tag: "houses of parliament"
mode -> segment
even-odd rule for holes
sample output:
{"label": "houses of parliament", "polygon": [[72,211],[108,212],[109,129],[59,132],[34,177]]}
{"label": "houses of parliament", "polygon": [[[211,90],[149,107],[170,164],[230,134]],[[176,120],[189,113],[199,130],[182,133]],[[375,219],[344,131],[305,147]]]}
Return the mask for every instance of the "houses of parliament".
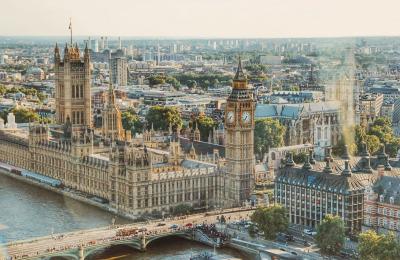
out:
{"label": "houses of parliament", "polygon": [[187,204],[196,209],[203,209],[240,206],[249,198],[254,187],[254,173],[255,159],[253,151],[253,139],[255,103],[252,92],[247,85],[247,79],[242,70],[240,60],[233,82],[233,89],[227,101],[225,120],[225,147],[182,138],[180,126],[170,126],[168,131],[162,132],[146,128],[141,136],[133,138],[122,128],[121,113],[115,101],[114,91],[111,82],[108,91],[108,99],[102,110],[102,121],[101,128],[94,128],[92,123],[90,53],[87,47],[81,52],[77,45],[66,45],[62,54],[57,44],[54,53],[56,125],[30,123],[28,131],[17,128],[0,128],[0,161],[42,175],[60,180],[66,188],[108,200],[110,206],[121,213],[136,216],[166,212],[181,204]]}

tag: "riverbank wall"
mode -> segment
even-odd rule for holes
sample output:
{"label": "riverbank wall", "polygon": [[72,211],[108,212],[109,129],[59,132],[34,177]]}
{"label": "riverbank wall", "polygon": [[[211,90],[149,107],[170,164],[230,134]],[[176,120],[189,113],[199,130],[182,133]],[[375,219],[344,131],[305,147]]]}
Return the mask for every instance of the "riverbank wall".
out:
{"label": "riverbank wall", "polygon": [[137,217],[119,212],[114,208],[110,207],[109,205],[94,201],[90,199],[66,190],[54,187],[19,175],[0,169],[0,174],[4,175],[19,181],[36,186],[37,187],[48,190],[69,198],[99,208],[103,210],[121,217],[129,219],[134,221],[137,220]]}

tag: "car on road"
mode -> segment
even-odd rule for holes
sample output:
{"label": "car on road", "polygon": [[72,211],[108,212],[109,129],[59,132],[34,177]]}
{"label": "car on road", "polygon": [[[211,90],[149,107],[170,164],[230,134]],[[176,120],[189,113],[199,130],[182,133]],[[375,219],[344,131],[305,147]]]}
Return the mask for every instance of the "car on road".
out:
{"label": "car on road", "polygon": [[166,224],[161,222],[156,225],[158,226],[165,226]]}
{"label": "car on road", "polygon": [[293,242],[294,240],[295,242],[294,237],[293,235],[285,234],[286,241]]}
{"label": "car on road", "polygon": [[303,232],[308,235],[313,236],[317,234],[317,232],[311,229],[304,229]]}
{"label": "car on road", "polygon": [[143,227],[142,227],[137,230],[140,232],[146,232],[147,230],[147,228]]}
{"label": "car on road", "polygon": [[193,224],[192,223],[188,223],[184,226],[186,227],[190,227],[189,228],[193,227]]}

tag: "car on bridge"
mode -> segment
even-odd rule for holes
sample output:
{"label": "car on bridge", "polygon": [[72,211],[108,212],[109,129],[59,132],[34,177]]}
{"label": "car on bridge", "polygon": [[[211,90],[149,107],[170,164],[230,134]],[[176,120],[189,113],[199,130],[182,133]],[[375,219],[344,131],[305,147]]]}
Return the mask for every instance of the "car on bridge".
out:
{"label": "car on bridge", "polygon": [[126,236],[135,235],[138,231],[138,229],[136,228],[121,228],[123,229],[118,229],[116,233],[116,236]]}
{"label": "car on bridge", "polygon": [[172,224],[170,227],[170,229],[175,229],[179,228],[179,225],[177,224]]}
{"label": "car on bridge", "polygon": [[142,227],[137,230],[140,232],[146,232],[147,230],[147,228],[146,227]]}

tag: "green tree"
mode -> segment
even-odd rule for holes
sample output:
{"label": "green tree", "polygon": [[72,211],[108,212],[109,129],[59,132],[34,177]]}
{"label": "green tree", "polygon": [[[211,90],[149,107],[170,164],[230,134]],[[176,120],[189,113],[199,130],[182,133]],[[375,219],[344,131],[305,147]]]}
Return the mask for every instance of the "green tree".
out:
{"label": "green tree", "polygon": [[269,239],[271,240],[275,239],[278,232],[284,232],[287,230],[289,222],[288,219],[286,209],[279,205],[275,205],[270,207],[263,207],[257,208],[251,217],[251,221],[257,225],[259,230],[263,231],[265,239]]}
{"label": "green tree", "polygon": [[14,113],[16,123],[26,123],[31,122],[40,121],[40,119],[39,115],[32,110],[31,109],[23,108],[15,108],[11,111]]}
{"label": "green tree", "polygon": [[200,131],[202,141],[203,140],[208,140],[208,137],[213,128],[217,126],[217,123],[210,117],[204,115],[200,115],[197,119],[196,122],[198,127]]}
{"label": "green tree", "polygon": [[284,137],[286,130],[285,126],[282,125],[278,120],[269,118],[264,119],[256,120],[255,124],[254,137],[254,147],[255,153],[257,153],[261,156],[269,150],[267,149],[282,146],[284,143]]}
{"label": "green tree", "polygon": [[351,155],[354,155],[357,151],[357,145],[353,142],[347,144],[345,140],[345,138],[342,134],[342,136],[338,141],[336,145],[332,147],[332,153],[337,156],[342,156],[344,153],[347,145],[348,150]]}
{"label": "green tree", "polygon": [[376,119],[373,123],[369,129],[368,134],[377,136],[382,143],[388,143],[392,140],[393,136],[393,132],[391,122],[388,118],[383,117],[379,117],[381,118]]}
{"label": "green tree", "polygon": [[380,142],[378,137],[374,135],[365,135],[364,140],[367,145],[368,151],[370,154],[374,154],[379,150],[380,146]]}
{"label": "green tree", "polygon": [[393,233],[385,234],[381,235],[377,234],[374,230],[369,230],[364,232],[359,235],[359,239],[358,250],[360,255],[360,259],[371,260],[385,260],[400,259],[400,244],[397,240]]}
{"label": "green tree", "polygon": [[153,75],[148,78],[148,79],[150,87],[153,87],[155,85],[164,84],[165,82],[165,77],[161,75]]}
{"label": "green tree", "polygon": [[293,161],[297,164],[304,163],[306,160],[307,155],[308,157],[308,153],[304,152],[299,152],[301,153],[294,154],[293,157]]}
{"label": "green tree", "polygon": [[165,82],[172,85],[175,89],[179,90],[181,86],[180,82],[175,78],[171,76],[170,76],[166,78]]}
{"label": "green tree", "polygon": [[177,125],[182,126],[182,120],[179,112],[177,108],[175,107],[154,106],[149,109],[149,110],[146,116],[146,120],[150,125],[153,124],[155,130],[166,130],[168,129],[170,124],[174,127],[179,126]]}
{"label": "green tree", "polygon": [[193,212],[193,207],[188,204],[180,204],[173,208],[172,214],[173,213],[175,215],[182,215],[191,214],[189,213]]}
{"label": "green tree", "polygon": [[317,244],[320,249],[324,253],[331,255],[335,254],[339,252],[343,246],[345,241],[345,229],[343,221],[339,216],[334,216],[327,214],[317,228],[317,234],[315,238]]}
{"label": "green tree", "polygon": [[255,225],[253,224],[251,224],[248,229],[248,234],[249,234],[251,238],[255,238],[257,233],[257,229]]}
{"label": "green tree", "polygon": [[122,125],[125,130],[130,130],[132,134],[138,133],[142,132],[143,125],[142,124],[139,119],[139,118],[134,110],[130,109],[126,111],[121,113],[121,115]]}
{"label": "green tree", "polygon": [[386,153],[391,157],[396,157],[399,149],[400,149],[400,138],[393,138],[390,142],[386,144]]}
{"label": "green tree", "polygon": [[187,81],[187,86],[190,88],[194,88],[198,85],[197,84],[195,80],[191,80]]}

